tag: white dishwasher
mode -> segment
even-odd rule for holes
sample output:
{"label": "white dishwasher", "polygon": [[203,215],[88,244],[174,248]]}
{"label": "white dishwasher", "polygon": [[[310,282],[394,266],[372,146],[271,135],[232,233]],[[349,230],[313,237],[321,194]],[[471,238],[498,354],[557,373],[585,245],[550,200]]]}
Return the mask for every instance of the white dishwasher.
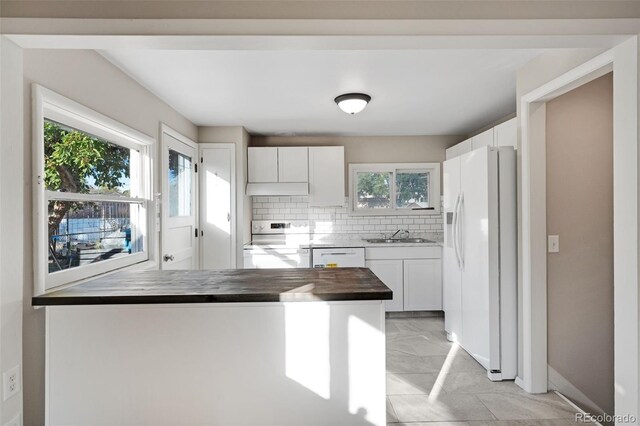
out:
{"label": "white dishwasher", "polygon": [[349,267],[365,267],[365,252],[364,247],[335,248],[312,248],[312,264],[314,268],[326,268]]}

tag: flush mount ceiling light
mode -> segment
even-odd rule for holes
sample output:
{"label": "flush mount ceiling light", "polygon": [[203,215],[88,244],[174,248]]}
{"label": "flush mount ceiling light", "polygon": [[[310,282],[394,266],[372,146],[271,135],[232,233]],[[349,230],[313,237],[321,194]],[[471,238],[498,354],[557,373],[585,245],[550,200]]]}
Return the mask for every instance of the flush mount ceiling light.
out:
{"label": "flush mount ceiling light", "polygon": [[348,93],[336,97],[334,100],[336,103],[344,112],[352,115],[361,112],[365,108],[371,99],[371,96],[361,93]]}

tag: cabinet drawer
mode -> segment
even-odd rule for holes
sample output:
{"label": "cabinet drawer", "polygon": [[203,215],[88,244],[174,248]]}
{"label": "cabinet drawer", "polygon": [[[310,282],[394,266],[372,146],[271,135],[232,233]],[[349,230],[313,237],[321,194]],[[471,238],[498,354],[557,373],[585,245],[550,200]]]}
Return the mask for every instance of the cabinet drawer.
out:
{"label": "cabinet drawer", "polygon": [[367,247],[365,250],[365,259],[369,260],[388,259],[386,260],[397,259],[437,259],[441,258],[441,247],[437,246],[428,246],[424,247]]}

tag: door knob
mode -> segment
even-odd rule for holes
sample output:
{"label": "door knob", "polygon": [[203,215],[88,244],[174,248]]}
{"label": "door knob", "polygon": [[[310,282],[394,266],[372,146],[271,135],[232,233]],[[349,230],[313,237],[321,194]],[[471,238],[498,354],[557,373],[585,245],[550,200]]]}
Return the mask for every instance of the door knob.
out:
{"label": "door knob", "polygon": [[172,261],[174,260],[174,256],[173,255],[169,255],[167,254],[163,256],[163,258],[165,262]]}

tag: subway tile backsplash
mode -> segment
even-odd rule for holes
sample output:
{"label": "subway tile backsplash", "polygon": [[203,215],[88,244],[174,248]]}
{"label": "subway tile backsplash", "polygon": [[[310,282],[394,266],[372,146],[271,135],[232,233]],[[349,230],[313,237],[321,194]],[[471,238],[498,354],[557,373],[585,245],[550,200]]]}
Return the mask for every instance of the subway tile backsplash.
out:
{"label": "subway tile backsplash", "polygon": [[378,236],[382,233],[389,234],[399,229],[406,229],[414,236],[418,235],[441,241],[443,236],[443,222],[441,214],[436,214],[401,216],[357,216],[351,215],[348,207],[313,208],[308,206],[308,196],[285,196],[275,197],[255,196],[253,200],[253,220],[306,220],[310,222],[311,232],[315,234],[334,234],[348,237],[359,235]]}

